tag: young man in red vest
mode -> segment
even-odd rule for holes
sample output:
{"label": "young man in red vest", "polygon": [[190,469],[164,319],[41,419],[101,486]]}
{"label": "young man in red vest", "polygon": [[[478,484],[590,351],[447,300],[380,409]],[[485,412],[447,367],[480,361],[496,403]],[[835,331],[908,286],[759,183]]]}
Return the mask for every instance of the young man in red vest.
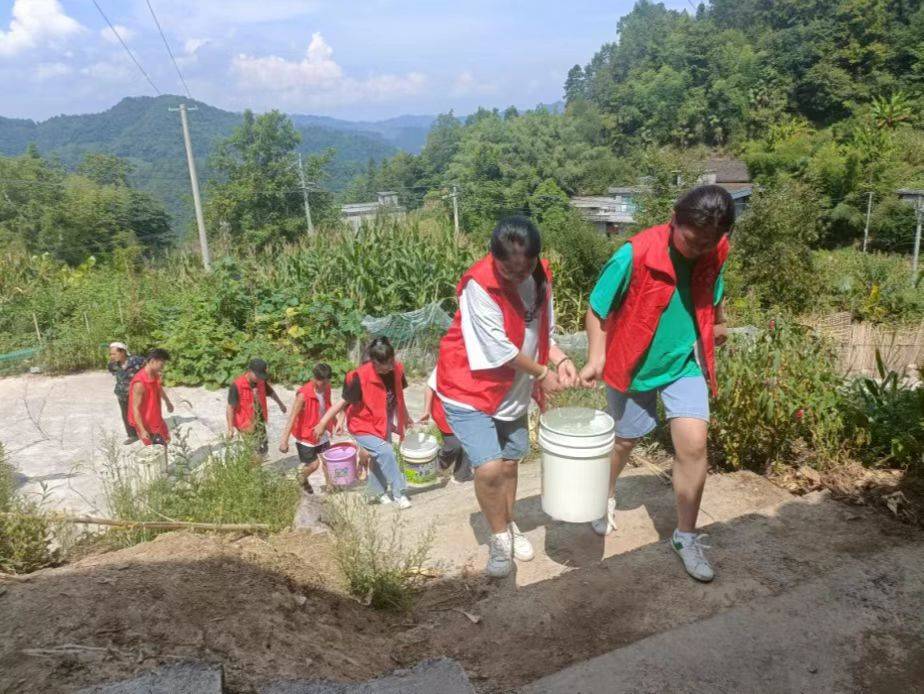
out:
{"label": "young man in red vest", "polygon": [[702,535],[696,535],[696,523],[708,467],[707,448],[710,391],[716,392],[715,345],[724,341],[722,272],[729,248],[727,235],[734,222],[734,203],[729,193],[719,186],[709,185],[693,189],[678,200],[670,223],[646,229],[630,239],[609,259],[592,293],[586,320],[588,339],[588,361],[580,376],[588,387],[601,378],[606,382],[609,408],[616,422],[616,442],[611,471],[612,492],[606,516],[593,523],[594,531],[603,536],[615,530],[615,482],[637,441],[656,427],[658,395],[664,407],[676,453],[673,477],[677,510],[677,527],[669,541],[690,576],[703,582],[711,581],[715,574],[703,552]]}
{"label": "young man in red vest", "polygon": [[320,363],[313,368],[313,378],[304,384],[297,392],[293,407],[279,446],[280,452],[287,453],[289,449],[289,436],[294,435],[299,459],[303,466],[300,476],[303,488],[310,494],[315,493],[308,477],[317,470],[320,464],[319,455],[330,447],[329,435],[334,429],[336,422],[332,419],[320,437],[315,435],[314,429],[331,406],[331,385],[332,369],[328,364]]}
{"label": "young man in red vest", "polygon": [[[347,428],[371,459],[368,481],[369,496],[377,497],[380,503],[388,504],[394,501],[401,510],[412,506],[405,493],[406,482],[398,464],[392,441],[393,433],[403,440],[405,430],[411,423],[405,401],[404,392],[407,386],[403,365],[395,359],[395,350],[386,337],[376,337],[367,349],[367,360],[355,370],[348,373],[344,381],[341,402],[330,409],[315,427],[315,436],[321,436],[340,411],[346,409]],[[387,495],[390,486],[391,498]]]}
{"label": "young man in red vest", "polygon": [[162,416],[161,401],[166,405],[168,412],[173,413],[173,407],[162,386],[162,374],[169,355],[167,351],[162,349],[153,349],[148,355],[144,365],[135,375],[130,383],[128,410],[129,423],[137,433],[144,445],[158,444],[166,446],[170,439],[169,430]]}
{"label": "young man in red vest", "polygon": [[236,379],[229,388],[228,402],[226,413],[229,437],[237,430],[245,435],[255,437],[256,453],[265,454],[268,449],[266,430],[266,423],[268,418],[267,397],[271,397],[285,414],[287,409],[268,381],[267,364],[263,359],[253,359],[248,364],[247,371]]}

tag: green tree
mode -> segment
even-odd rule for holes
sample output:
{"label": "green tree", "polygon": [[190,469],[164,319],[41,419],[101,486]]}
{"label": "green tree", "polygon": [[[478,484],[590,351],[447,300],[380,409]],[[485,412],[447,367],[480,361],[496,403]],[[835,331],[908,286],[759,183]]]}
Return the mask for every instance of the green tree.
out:
{"label": "green tree", "polygon": [[301,138],[289,118],[276,110],[257,116],[247,109],[242,123],[229,138],[219,143],[210,165],[220,178],[210,183],[206,206],[207,226],[226,233],[233,239],[260,247],[273,242],[290,240],[305,232],[304,208],[294,154]]}

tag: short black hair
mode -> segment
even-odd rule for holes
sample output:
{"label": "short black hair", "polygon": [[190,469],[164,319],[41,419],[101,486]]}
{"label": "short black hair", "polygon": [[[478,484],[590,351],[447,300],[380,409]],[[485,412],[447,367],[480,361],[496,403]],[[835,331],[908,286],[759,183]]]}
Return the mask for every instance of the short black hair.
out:
{"label": "short black hair", "polygon": [[332,377],[332,368],[327,363],[319,363],[314,366],[313,371],[314,377],[320,380],[330,380]]}
{"label": "short black hair", "polygon": [[160,348],[155,348],[150,350],[147,356],[147,360],[150,361],[150,360],[169,361],[170,357],[169,353],[167,350]]}
{"label": "short black hair", "polygon": [[395,357],[395,350],[387,337],[381,336],[372,340],[367,349],[367,353],[370,359],[379,364],[384,364],[391,360]]}
{"label": "short black hair", "polygon": [[691,228],[699,232],[709,233],[713,238],[718,238],[730,231],[735,221],[735,210],[734,201],[729,192],[721,186],[715,185],[704,185],[692,189],[678,199],[674,207],[675,221],[679,225]]}

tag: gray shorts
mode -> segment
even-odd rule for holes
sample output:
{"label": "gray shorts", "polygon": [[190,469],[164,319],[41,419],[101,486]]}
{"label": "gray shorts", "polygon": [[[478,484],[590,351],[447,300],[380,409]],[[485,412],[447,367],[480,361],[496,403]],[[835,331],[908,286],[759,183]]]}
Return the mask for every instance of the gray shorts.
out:
{"label": "gray shorts", "polygon": [[678,418],[692,418],[709,422],[710,417],[709,404],[709,392],[704,376],[683,377],[660,389],[636,393],[622,393],[608,386],[607,391],[608,409],[616,424],[616,436],[625,439],[638,439],[650,433],[657,425],[657,397],[660,396],[668,420]]}

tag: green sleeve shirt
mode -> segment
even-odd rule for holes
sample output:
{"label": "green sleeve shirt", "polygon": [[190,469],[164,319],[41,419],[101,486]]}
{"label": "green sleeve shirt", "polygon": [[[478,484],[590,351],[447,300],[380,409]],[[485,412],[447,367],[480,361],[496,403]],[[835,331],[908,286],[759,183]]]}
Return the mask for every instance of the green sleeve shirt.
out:
{"label": "green sleeve shirt", "polygon": [[[691,278],[694,265],[671,247],[670,252],[677,279],[677,286],[666,309],[661,316],[650,346],[637,368],[630,385],[631,392],[643,392],[661,388],[683,377],[702,375],[702,371],[695,358],[694,351],[697,335],[691,288]],[[590,297],[590,307],[599,318],[605,318],[622,303],[630,283],[632,268],[632,244],[626,243],[616,251],[604,267]],[[724,266],[715,284],[714,301],[717,306],[724,296]]]}

